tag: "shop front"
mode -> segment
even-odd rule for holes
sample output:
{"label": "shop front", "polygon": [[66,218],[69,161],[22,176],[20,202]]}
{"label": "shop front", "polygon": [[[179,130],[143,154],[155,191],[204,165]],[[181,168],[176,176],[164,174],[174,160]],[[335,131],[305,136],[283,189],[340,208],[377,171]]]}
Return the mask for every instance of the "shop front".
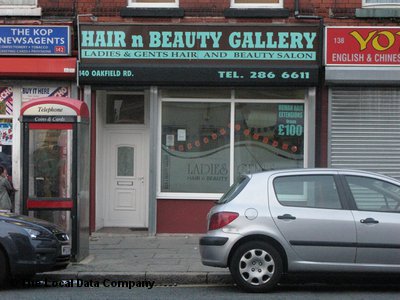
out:
{"label": "shop front", "polygon": [[400,41],[398,34],[400,27],[326,27],[326,52],[325,56],[326,72],[326,81],[329,86],[329,126],[328,165],[332,167],[361,169],[377,172],[400,179],[400,157],[398,150],[400,143],[400,125],[398,121],[400,113],[400,56],[398,52]]}
{"label": "shop front", "polygon": [[21,193],[22,188],[21,177],[22,164],[21,151],[21,123],[18,121],[22,104],[34,98],[54,96],[63,97],[77,97],[76,80],[76,58],[71,56],[71,27],[67,25],[0,25],[0,32],[0,142],[0,165],[5,166],[12,177],[13,183],[16,190],[14,207],[16,212],[22,212]]}
{"label": "shop front", "polygon": [[242,25],[98,25],[80,24],[80,39],[79,85],[83,86],[96,112],[96,151],[95,180],[96,196],[92,212],[92,230],[108,227],[127,227],[135,229],[148,229],[150,233],[197,233],[206,231],[206,212],[241,174],[279,168],[301,168],[314,166],[316,88],[319,81],[321,30],[320,26]]}

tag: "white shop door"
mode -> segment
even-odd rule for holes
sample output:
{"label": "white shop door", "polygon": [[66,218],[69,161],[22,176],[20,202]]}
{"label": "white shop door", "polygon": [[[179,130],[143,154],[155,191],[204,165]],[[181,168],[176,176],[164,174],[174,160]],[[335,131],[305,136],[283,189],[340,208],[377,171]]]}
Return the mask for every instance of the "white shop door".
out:
{"label": "white shop door", "polygon": [[146,210],[145,187],[144,152],[144,134],[136,132],[120,132],[112,130],[107,132],[105,138],[106,142],[105,171],[106,186],[104,190],[106,194],[105,199],[106,206],[105,213],[105,227],[146,227]]}

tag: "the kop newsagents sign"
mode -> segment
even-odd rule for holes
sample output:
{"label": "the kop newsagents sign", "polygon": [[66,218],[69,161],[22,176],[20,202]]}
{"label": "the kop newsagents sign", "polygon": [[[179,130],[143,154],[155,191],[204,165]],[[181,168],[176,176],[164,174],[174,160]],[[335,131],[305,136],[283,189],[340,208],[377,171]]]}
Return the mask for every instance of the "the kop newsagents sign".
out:
{"label": "the kop newsagents sign", "polygon": [[193,84],[266,85],[287,84],[314,85],[318,80],[318,70],[320,66],[320,26],[246,26],[214,25],[126,25],[122,24],[108,25],[94,25],[82,24],[80,28],[80,55],[79,78],[80,84],[110,83],[129,84]]}
{"label": "the kop newsagents sign", "polygon": [[0,55],[3,56],[32,56],[30,55],[39,56],[65,56],[70,55],[71,50],[70,43],[70,31],[69,26],[42,26],[8,25],[0,25]]}
{"label": "the kop newsagents sign", "polygon": [[400,27],[327,27],[325,37],[325,65],[339,65],[358,66],[363,65],[400,66]]}

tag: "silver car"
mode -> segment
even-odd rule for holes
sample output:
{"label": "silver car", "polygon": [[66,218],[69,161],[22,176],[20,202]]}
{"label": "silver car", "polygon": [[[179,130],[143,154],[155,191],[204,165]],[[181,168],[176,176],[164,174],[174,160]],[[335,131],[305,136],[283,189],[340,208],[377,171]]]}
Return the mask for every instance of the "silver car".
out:
{"label": "silver car", "polygon": [[306,271],[313,272],[400,272],[400,181],[384,176],[368,172],[349,170],[321,169],[298,169],[266,172],[243,176],[227,191],[208,214],[208,233],[200,239],[200,251],[203,264],[209,266],[228,267],[236,284],[244,290],[252,292],[263,292],[272,289],[279,281],[283,273]]}

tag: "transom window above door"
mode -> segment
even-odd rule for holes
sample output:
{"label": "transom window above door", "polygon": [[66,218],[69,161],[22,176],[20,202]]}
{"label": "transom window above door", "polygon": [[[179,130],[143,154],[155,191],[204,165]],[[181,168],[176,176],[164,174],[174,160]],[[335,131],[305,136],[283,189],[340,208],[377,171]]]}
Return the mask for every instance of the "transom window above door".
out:
{"label": "transom window above door", "polygon": [[108,94],[107,97],[106,124],[144,124],[145,116],[144,118],[145,110],[145,103],[143,94]]}

